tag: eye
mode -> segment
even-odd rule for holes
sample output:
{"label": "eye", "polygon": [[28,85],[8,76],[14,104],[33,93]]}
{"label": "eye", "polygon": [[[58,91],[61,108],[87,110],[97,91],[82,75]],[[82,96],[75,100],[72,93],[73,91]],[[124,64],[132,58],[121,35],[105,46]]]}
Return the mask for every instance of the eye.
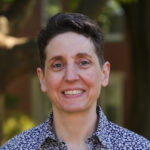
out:
{"label": "eye", "polygon": [[64,64],[61,62],[56,62],[51,65],[53,66],[51,66],[54,71],[59,71],[63,69],[64,68]]}
{"label": "eye", "polygon": [[91,63],[87,60],[81,60],[80,62],[80,66],[85,68],[89,66],[90,64]]}

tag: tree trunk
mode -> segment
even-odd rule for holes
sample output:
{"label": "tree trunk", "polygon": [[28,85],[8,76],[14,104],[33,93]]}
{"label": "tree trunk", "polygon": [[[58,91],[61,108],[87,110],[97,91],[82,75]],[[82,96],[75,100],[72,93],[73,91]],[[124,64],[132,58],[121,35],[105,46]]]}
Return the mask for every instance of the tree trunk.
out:
{"label": "tree trunk", "polygon": [[12,80],[20,75],[25,73],[28,72],[36,72],[36,68],[38,67],[40,63],[39,62],[38,49],[34,40],[29,40],[23,44],[19,44],[14,46],[11,50],[1,49],[0,50],[0,61],[1,59],[0,68],[0,92],[4,92],[5,90],[5,86]]}
{"label": "tree trunk", "polygon": [[129,116],[128,128],[150,139],[150,8],[150,0],[139,0],[138,2],[129,4],[124,4],[122,5],[125,11],[128,25],[128,29],[131,39],[131,46],[132,78],[132,99]]}
{"label": "tree trunk", "polygon": [[34,9],[34,5],[36,1],[37,0],[14,0],[14,1],[9,9],[5,12],[1,13],[1,15],[3,15],[7,17],[9,21],[10,33],[12,35],[13,35],[19,32],[24,26],[32,13],[33,7]]}

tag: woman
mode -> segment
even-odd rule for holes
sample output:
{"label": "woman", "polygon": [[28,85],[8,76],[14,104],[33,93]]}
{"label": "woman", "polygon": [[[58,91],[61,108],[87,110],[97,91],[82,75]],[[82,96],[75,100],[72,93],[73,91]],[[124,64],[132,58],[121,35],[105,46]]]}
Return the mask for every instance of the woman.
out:
{"label": "woman", "polygon": [[150,149],[150,142],[144,138],[128,130],[118,126],[108,121],[101,109],[97,104],[97,100],[100,95],[101,87],[107,86],[109,78],[110,65],[108,61],[104,61],[103,38],[101,30],[96,23],[84,15],[76,13],[69,14],[59,13],[51,18],[45,28],[41,30],[38,39],[38,43],[40,52],[41,64],[41,68],[36,69],[40,82],[42,91],[47,93],[52,103],[52,112],[46,122],[19,135],[15,137],[3,146],[2,149],[36,149],[59,150],[85,150],[114,149]]}

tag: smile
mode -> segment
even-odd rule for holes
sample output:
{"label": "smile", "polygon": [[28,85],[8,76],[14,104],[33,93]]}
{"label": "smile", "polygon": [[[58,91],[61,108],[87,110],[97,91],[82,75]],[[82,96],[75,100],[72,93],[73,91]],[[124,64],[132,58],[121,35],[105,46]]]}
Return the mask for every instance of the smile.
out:
{"label": "smile", "polygon": [[84,92],[84,90],[66,90],[68,91],[64,91],[63,94],[68,95],[75,95],[80,94]]}

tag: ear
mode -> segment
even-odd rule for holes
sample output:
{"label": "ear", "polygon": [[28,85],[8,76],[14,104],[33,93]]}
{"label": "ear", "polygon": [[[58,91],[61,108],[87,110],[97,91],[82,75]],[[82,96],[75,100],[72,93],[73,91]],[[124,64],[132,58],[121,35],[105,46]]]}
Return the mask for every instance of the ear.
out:
{"label": "ear", "polygon": [[102,87],[106,87],[108,85],[109,81],[110,65],[110,63],[108,61],[104,63],[102,70],[102,80],[101,85]]}
{"label": "ear", "polygon": [[40,83],[41,87],[41,91],[44,92],[48,91],[47,90],[44,76],[43,70],[41,68],[37,68],[37,73]]}

